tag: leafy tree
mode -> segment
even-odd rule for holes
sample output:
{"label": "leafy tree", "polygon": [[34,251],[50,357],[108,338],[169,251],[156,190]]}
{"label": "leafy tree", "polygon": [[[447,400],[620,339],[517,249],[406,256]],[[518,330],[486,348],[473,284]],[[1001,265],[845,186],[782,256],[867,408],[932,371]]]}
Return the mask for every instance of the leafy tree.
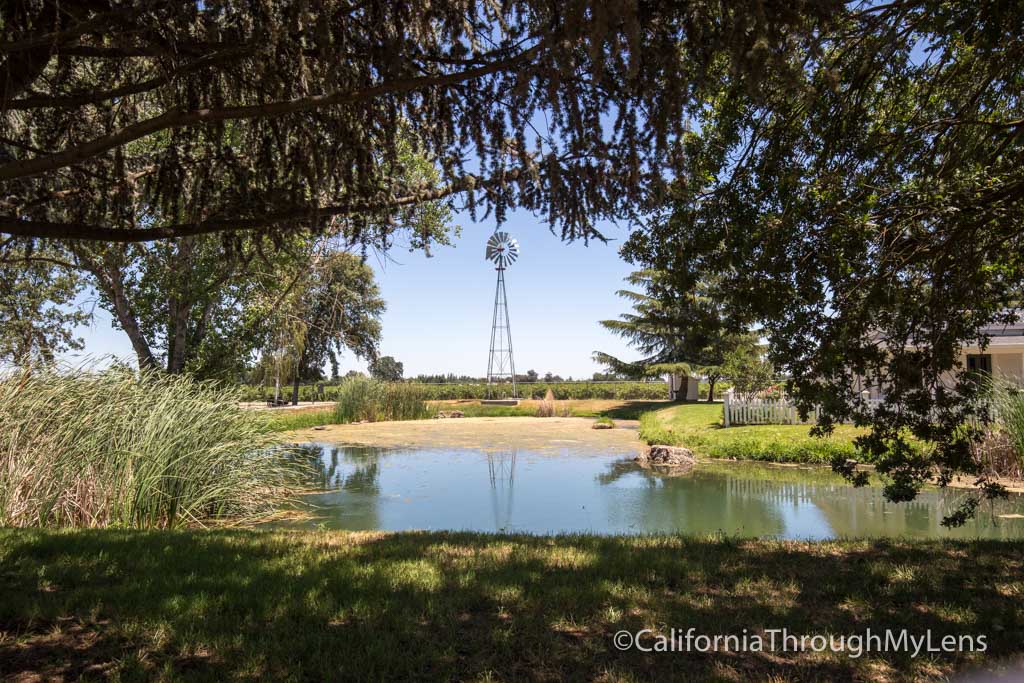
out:
{"label": "leafy tree", "polygon": [[402,380],[404,371],[403,363],[397,361],[391,356],[382,356],[372,361],[369,365],[369,370],[372,377],[379,380],[395,382]]}
{"label": "leafy tree", "polygon": [[[336,235],[338,227],[320,238],[298,233],[282,235],[275,242],[258,235],[241,236],[227,245],[219,235],[205,235],[137,243],[98,243],[83,241],[48,241],[47,248],[70,273],[79,273],[98,295],[99,301],[129,338],[141,367],[162,367],[171,373],[189,372],[200,378],[236,378],[245,370],[259,349],[271,343],[270,336],[281,333],[268,325],[286,295],[314,269],[312,261],[327,249],[344,250],[350,245]],[[405,209],[400,223],[371,227],[383,237],[362,239],[362,248],[390,249],[401,236],[409,249],[429,253],[433,245],[449,245],[460,229],[451,223],[453,213],[442,204],[427,202]],[[412,153],[412,142],[403,146],[402,173],[396,180],[414,179],[421,184],[438,181],[436,172],[426,160]],[[204,200],[185,187],[179,192],[189,203]],[[136,205],[139,221],[145,221],[151,207]],[[26,252],[31,250],[32,242],[21,240]],[[17,258],[17,249],[6,249]]]}
{"label": "leafy tree", "polygon": [[730,381],[734,390],[739,396],[741,400],[749,400],[771,388],[775,384],[776,374],[774,369],[769,361],[765,359],[763,351],[756,344],[741,344],[732,349],[726,354],[722,369],[723,373]]}
{"label": "leafy tree", "polygon": [[76,296],[81,290],[81,282],[76,276],[50,261],[51,256],[46,252],[35,251],[24,257],[10,262],[0,261],[0,364],[12,364],[25,366],[35,363],[51,363],[60,352],[83,348],[82,340],[74,335],[73,328],[86,322],[89,316],[74,305]]}
{"label": "leafy tree", "polygon": [[626,362],[603,352],[594,352],[594,360],[604,364],[613,372],[636,378],[667,373],[696,374],[705,376],[710,384],[708,402],[713,401],[714,387],[725,375],[723,367],[729,351],[750,340],[748,334],[734,331],[736,326],[727,319],[717,291],[717,278],[709,276],[690,292],[682,293],[673,288],[671,280],[666,273],[655,270],[641,270],[631,274],[626,281],[640,289],[620,290],[617,294],[633,303],[633,312],[621,315],[619,319],[601,321],[602,326],[624,338],[644,356],[640,361]]}
{"label": "leafy tree", "polygon": [[[594,220],[639,212],[670,176],[685,170],[676,143],[685,128],[685,109],[713,66],[725,59],[736,74],[762,73],[784,47],[812,36],[844,8],[840,1],[803,0],[765,13],[759,3],[723,7],[698,3],[601,3],[584,0],[516,0],[495,4],[441,0],[424,7],[408,3],[280,0],[167,1],[131,0],[15,0],[6,6],[0,29],[0,231],[22,236],[119,242],[192,237],[214,232],[319,230],[343,228],[351,242],[388,235],[387,227],[427,201],[463,199],[471,211],[488,211],[500,222],[513,206],[538,211],[567,238],[595,236]],[[440,175],[440,182],[418,183],[413,174],[401,182],[403,147],[411,138]]]}
{"label": "leafy tree", "polygon": [[[298,405],[300,381],[321,379],[324,367],[329,362],[336,366],[338,356],[346,350],[352,351],[357,357],[375,358],[381,334],[380,316],[386,308],[373,277],[373,270],[357,256],[344,252],[335,252],[316,256],[308,274],[291,291],[283,307],[284,313],[276,317],[276,323],[281,325],[283,345],[291,350],[292,403]],[[402,364],[397,365],[400,377]]]}
{"label": "leafy tree", "polygon": [[[929,479],[945,486],[957,473],[978,476],[984,498],[1004,494],[1002,487],[984,477],[972,448],[979,431],[968,427],[977,408],[974,383],[958,381],[960,351],[965,344],[987,344],[985,326],[1014,320],[1024,281],[1024,99],[1024,10],[1014,5],[919,1],[861,5],[820,36],[815,51],[789,50],[790,69],[773,69],[757,80],[723,70],[714,76],[718,89],[693,111],[693,125],[685,140],[691,164],[673,188],[670,215],[635,233],[624,251],[634,262],[670,273],[679,292],[694,291],[710,272],[723,276],[723,303],[732,314],[762,323],[774,364],[791,378],[792,392],[804,411],[817,406],[820,431],[827,432],[841,419],[873,427],[856,445],[875,460],[890,501],[911,501]],[[885,404],[873,411],[859,397],[860,378],[885,389]],[[961,524],[979,504],[974,496],[943,521]],[[859,485],[868,477],[844,460],[834,466]],[[912,445],[914,438],[935,445],[924,452]]]}
{"label": "leafy tree", "polygon": [[530,368],[522,378],[522,381],[529,383],[534,383],[538,381],[539,377],[538,373],[534,370]]}

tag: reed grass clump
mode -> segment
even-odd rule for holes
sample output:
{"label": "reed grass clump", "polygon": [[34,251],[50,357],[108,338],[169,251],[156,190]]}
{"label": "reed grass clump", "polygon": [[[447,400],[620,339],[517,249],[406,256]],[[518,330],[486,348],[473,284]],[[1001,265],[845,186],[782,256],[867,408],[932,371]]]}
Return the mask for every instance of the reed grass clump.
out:
{"label": "reed grass clump", "polygon": [[994,427],[982,442],[981,449],[982,458],[989,467],[998,474],[1010,476],[1021,476],[1024,472],[1024,390],[1018,384],[997,377],[990,378],[987,392]]}
{"label": "reed grass clump", "polygon": [[424,419],[432,416],[434,411],[427,405],[423,392],[415,385],[400,383],[389,383],[363,377],[353,377],[344,381],[338,388],[335,406],[335,422],[346,423],[362,421],[379,421]]}
{"label": "reed grass clump", "polygon": [[548,389],[544,398],[540,403],[537,410],[537,417],[552,417],[555,413],[555,402],[553,390]]}
{"label": "reed grass clump", "polygon": [[0,376],[0,526],[93,527],[127,527],[144,528],[250,522],[265,519],[279,510],[303,484],[302,466],[279,448],[270,423],[261,415],[241,409],[234,394],[211,385],[153,371],[135,372],[117,369],[100,372],[47,370],[22,372]]}

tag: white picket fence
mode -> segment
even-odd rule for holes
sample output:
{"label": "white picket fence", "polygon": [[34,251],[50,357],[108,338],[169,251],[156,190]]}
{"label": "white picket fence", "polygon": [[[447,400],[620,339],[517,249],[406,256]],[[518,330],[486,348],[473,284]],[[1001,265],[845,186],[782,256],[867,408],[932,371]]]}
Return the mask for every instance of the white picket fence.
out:
{"label": "white picket fence", "polygon": [[[811,411],[808,415],[806,420],[801,420],[798,410],[788,398],[774,399],[765,399],[757,398],[746,400],[740,400],[735,397],[730,390],[725,393],[723,407],[725,427],[740,425],[795,424],[812,423],[816,421],[816,411]],[[873,411],[876,407],[882,403],[882,399],[865,399],[869,409]]]}

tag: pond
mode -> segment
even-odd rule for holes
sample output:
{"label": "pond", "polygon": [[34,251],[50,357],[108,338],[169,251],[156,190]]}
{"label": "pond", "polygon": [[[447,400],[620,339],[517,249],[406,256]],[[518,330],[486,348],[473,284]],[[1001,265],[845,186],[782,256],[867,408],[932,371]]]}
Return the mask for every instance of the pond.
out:
{"label": "pond", "polygon": [[782,467],[749,463],[702,463],[684,476],[665,476],[640,467],[623,454],[597,455],[564,450],[554,453],[523,450],[492,451],[458,448],[381,448],[312,444],[326,491],[306,497],[313,518],[301,524],[348,530],[456,530],[546,533],[583,532],[605,534],[678,533],[802,539],[891,536],[941,538],[1024,538],[1024,496],[981,507],[978,516],[964,527],[952,530],[941,527],[940,521],[967,493],[961,490],[926,490],[913,503],[895,504],[884,501],[880,488],[853,488],[826,469]]}

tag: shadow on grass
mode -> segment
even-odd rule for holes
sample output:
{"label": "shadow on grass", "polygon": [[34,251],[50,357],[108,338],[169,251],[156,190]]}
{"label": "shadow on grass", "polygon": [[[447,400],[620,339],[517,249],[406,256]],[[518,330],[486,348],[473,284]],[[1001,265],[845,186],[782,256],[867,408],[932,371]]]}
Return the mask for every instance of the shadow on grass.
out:
{"label": "shadow on grass", "polygon": [[[1024,592],[1023,544],[1003,542],[845,542],[812,544],[657,537],[611,538],[584,536],[542,537],[446,533],[367,534],[265,532],[2,531],[0,537],[0,677],[154,676],[212,680],[242,677],[322,680],[363,678],[382,679],[518,678],[551,680],[608,678],[744,680],[771,674],[788,679],[912,678],[935,675],[1022,653],[1024,629],[1018,597]],[[611,640],[616,631],[649,628],[666,635],[671,627],[709,635],[782,628],[798,634],[846,634],[905,628],[913,634],[987,635],[988,654],[935,654],[915,659],[904,653],[873,653],[857,659],[841,654],[746,652],[715,653],[618,651]]]}
{"label": "shadow on grass", "polygon": [[638,420],[643,413],[676,406],[682,404],[669,402],[663,400],[653,401],[632,400],[605,410],[596,411],[596,416],[605,416],[615,419],[619,419]]}

